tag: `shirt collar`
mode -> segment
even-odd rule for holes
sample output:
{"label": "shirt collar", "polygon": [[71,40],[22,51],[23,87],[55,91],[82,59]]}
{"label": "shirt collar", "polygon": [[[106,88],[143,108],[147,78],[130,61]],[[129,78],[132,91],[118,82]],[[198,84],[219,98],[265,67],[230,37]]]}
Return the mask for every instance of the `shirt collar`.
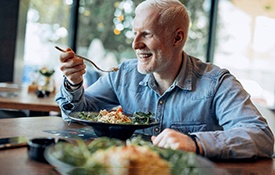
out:
{"label": "shirt collar", "polygon": [[181,88],[181,89],[188,90],[192,90],[192,73],[194,69],[194,68],[189,56],[184,52],[183,51],[182,58],[182,64],[181,69],[173,84]]}
{"label": "shirt collar", "polygon": [[152,73],[148,74],[146,74],[143,79],[143,80],[139,82],[139,85],[147,86],[150,82],[151,85],[153,80],[154,82],[154,78]]}
{"label": "shirt collar", "polygon": [[[192,90],[192,73],[194,68],[188,55],[184,52],[183,51],[182,58],[182,65],[180,71],[173,84],[171,85],[173,86],[177,86],[182,89],[185,90]],[[150,84],[151,87],[155,85],[155,80],[153,76],[153,74],[146,74],[143,79],[139,84],[140,85],[146,86]]]}

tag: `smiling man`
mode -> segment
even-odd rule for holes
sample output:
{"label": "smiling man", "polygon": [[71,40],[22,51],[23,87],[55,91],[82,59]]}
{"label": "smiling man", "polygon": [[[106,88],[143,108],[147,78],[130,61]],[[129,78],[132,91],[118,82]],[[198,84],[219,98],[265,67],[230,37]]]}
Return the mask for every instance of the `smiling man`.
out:
{"label": "smiling man", "polygon": [[60,55],[61,69],[65,77],[64,82],[56,99],[62,111],[62,116],[65,120],[71,112],[82,111],[99,111],[103,109],[109,110],[120,105],[126,114],[132,114],[137,111],[144,112],[153,112],[160,123],[158,125],[138,132],[151,135],[153,144],[162,147],[188,151],[203,155],[209,158],[218,158],[222,159],[233,158],[243,158],[270,157],[273,152],[274,137],[267,123],[250,100],[250,96],[232,74],[227,70],[211,64],[207,64],[187,54],[183,49],[188,36],[189,16],[184,5],[177,0],[146,0],[137,7],[133,25],[133,31],[135,35],[132,46],[136,52],[137,58],[123,62],[119,66],[119,71],[110,73],[102,77],[91,86],[84,90],[82,84],[85,67],[83,60],[75,56],[74,52],[68,48],[66,53]]}

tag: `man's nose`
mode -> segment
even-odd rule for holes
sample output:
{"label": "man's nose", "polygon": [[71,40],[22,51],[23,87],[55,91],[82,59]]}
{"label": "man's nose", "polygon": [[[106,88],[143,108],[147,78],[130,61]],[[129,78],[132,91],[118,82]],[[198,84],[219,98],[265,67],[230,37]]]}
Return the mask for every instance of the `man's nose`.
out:
{"label": "man's nose", "polygon": [[143,48],[145,45],[142,41],[142,39],[138,36],[136,36],[133,41],[132,43],[132,47],[134,50]]}

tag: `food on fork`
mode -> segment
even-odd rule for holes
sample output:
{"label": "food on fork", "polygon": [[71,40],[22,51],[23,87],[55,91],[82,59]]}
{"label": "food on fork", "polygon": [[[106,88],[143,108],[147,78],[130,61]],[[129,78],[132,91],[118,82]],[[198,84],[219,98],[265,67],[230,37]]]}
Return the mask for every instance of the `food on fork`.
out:
{"label": "food on fork", "polygon": [[[75,56],[76,56],[86,61],[87,61],[93,65],[96,69],[102,72],[115,72],[119,70],[119,68],[117,67],[113,67],[109,70],[104,70],[99,67],[91,60],[87,58],[76,54]],[[65,51],[66,53],[66,50],[59,48],[61,47],[55,46],[56,49],[64,53]]]}

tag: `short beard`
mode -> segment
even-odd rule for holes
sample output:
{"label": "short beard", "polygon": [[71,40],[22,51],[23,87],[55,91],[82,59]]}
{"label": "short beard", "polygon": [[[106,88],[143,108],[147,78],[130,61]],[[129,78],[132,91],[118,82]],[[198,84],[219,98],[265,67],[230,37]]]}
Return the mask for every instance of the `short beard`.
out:
{"label": "short beard", "polygon": [[137,69],[139,73],[144,74],[146,74],[151,73],[141,68],[140,67],[138,62],[137,67]]}
{"label": "short beard", "polygon": [[159,50],[155,53],[156,58],[155,56],[156,60],[155,59],[152,66],[152,64],[148,65],[150,66],[149,69],[142,69],[140,64],[138,61],[137,68],[138,72],[142,74],[147,74],[152,73],[156,71],[156,67],[157,69],[159,68],[159,64],[155,61],[159,60],[157,59],[162,57],[162,52],[163,51]]}

